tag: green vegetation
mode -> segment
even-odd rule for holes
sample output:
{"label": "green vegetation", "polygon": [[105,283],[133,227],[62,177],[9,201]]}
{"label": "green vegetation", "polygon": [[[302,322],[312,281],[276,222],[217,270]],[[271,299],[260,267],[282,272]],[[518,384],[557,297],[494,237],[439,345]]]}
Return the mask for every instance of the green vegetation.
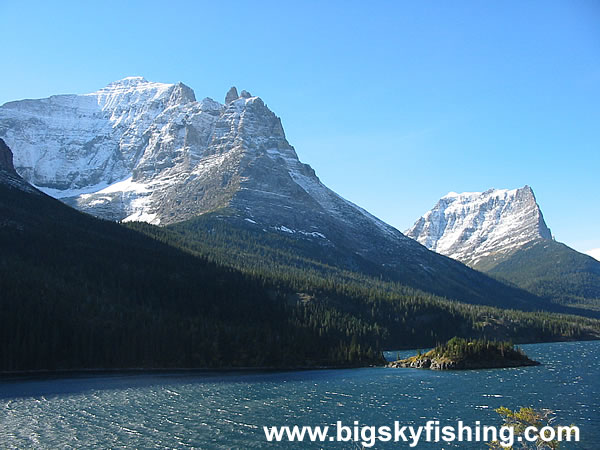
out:
{"label": "green vegetation", "polygon": [[[164,228],[141,223],[127,225],[132,228],[165,243],[220,265],[237,269],[266,285],[291,293],[302,292],[309,296],[313,301],[358,318],[364,323],[372,323],[378,331],[377,343],[384,348],[414,348],[420,346],[431,347],[456,335],[475,338],[508,339],[518,343],[563,340],[595,339],[600,337],[600,321],[571,315],[542,312],[530,312],[457,302],[380,278],[343,269],[308,257],[306,243],[275,233],[254,233],[221,220],[202,217],[192,221]],[[325,250],[313,243],[317,247],[312,254],[317,255]]]}
{"label": "green vegetation", "polygon": [[327,277],[337,281],[349,281],[361,284],[384,281],[405,288],[409,287],[435,295],[467,303],[525,310],[546,310],[565,313],[575,313],[579,311],[555,305],[526,291],[497,281],[452,260],[430,252],[420,253],[418,264],[408,251],[397,255],[397,261],[404,261],[392,266],[369,261],[341,242],[336,242],[335,246],[296,235],[292,236],[250,224],[227,208],[186,221],[159,228],[141,224],[132,226],[155,237],[218,262],[244,271],[261,275],[267,273],[279,278],[301,271],[301,285],[306,277]]}
{"label": "green vegetation", "polygon": [[537,295],[547,298],[554,303],[589,311],[591,316],[600,317],[600,263],[589,256],[580,253],[561,243],[547,240],[538,240],[527,245],[493,267],[486,272],[491,275],[513,283]]}
{"label": "green vegetation", "polygon": [[197,241],[192,245],[172,230],[137,223],[128,227],[84,215],[52,199],[0,186],[0,371],[53,369],[151,367],[284,367],[351,366],[383,363],[381,349],[427,347],[455,335],[507,339],[523,342],[599,338],[599,321],[581,317],[501,309],[455,302],[393,283],[305,259],[306,264],[292,265],[294,250],[285,240],[280,248],[260,250],[261,243],[238,246],[248,236],[226,227],[204,246]]}
{"label": "green vegetation", "polygon": [[47,369],[150,367],[219,367],[270,366],[281,367],[365,365],[383,362],[378,341],[380,331],[374,324],[317,302],[289,302],[287,293],[233,269],[222,267],[169,246],[115,223],[101,221],[75,211],[48,197],[32,195],[0,185],[0,371]]}

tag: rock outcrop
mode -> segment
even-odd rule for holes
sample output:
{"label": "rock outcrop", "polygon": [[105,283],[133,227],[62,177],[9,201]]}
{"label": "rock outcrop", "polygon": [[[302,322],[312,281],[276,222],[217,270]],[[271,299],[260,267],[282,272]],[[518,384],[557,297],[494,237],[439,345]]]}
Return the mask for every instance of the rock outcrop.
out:
{"label": "rock outcrop", "polygon": [[[22,179],[15,170],[13,163],[13,154],[10,148],[6,144],[3,139],[0,138],[0,184],[11,188],[15,188],[24,191],[38,195],[43,195]],[[0,226],[4,226],[8,223],[0,218]]]}
{"label": "rock outcrop", "polygon": [[503,368],[530,366],[540,365],[539,362],[531,360],[512,360],[508,359],[504,360],[471,362],[467,361],[460,361],[460,362],[439,358],[420,357],[415,359],[411,358],[404,360],[395,361],[388,363],[386,367],[393,368],[412,368],[438,370],[471,370],[480,369]]}
{"label": "rock outcrop", "polygon": [[11,151],[4,141],[4,140],[0,139],[0,170],[10,173],[16,174],[13,163],[13,156]]}
{"label": "rock outcrop", "polygon": [[225,97],[225,103],[226,105],[238,99],[239,97],[236,87],[231,87],[227,93]]}

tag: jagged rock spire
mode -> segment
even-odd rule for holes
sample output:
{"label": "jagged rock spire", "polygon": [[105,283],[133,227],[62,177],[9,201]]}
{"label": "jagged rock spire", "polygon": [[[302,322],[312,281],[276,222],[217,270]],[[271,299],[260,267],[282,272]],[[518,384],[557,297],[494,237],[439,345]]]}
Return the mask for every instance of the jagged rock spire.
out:
{"label": "jagged rock spire", "polygon": [[234,86],[230,88],[226,95],[225,100],[225,104],[227,104],[238,99],[239,97],[238,92],[235,86]]}

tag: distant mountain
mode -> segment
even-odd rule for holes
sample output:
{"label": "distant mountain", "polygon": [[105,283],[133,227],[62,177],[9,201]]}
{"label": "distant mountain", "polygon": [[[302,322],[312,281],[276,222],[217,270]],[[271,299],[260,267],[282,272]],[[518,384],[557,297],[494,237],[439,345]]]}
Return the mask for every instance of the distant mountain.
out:
{"label": "distant mountain", "polygon": [[600,262],[553,240],[550,230],[546,225],[540,208],[530,187],[526,186],[519,189],[509,190],[491,189],[482,193],[451,193],[442,198],[433,208],[420,218],[405,234],[432,250],[451,257],[499,278],[505,279],[535,294],[549,298],[558,303],[600,310]]}
{"label": "distant mountain", "polygon": [[503,284],[429,250],[324,186],[311,167],[300,162],[293,147],[287,142],[280,119],[259,98],[233,88],[226,94],[225,105],[209,99],[196,101],[194,91],[182,84],[150,83],[139,76],[117,81],[94,93],[81,95],[59,95],[45,99],[10,102],[0,107],[0,133],[15,152],[15,168],[24,178],[63,202],[101,218],[126,222],[139,221],[194,229],[200,223],[212,228],[206,217],[237,230],[247,231],[264,242],[265,248],[276,247],[281,238],[290,238],[297,256],[332,266],[394,281],[439,295],[468,302],[518,308],[526,310],[546,308],[544,301],[523,291]]}
{"label": "distant mountain", "polygon": [[452,192],[441,198],[433,208],[416,221],[414,225],[404,233],[432,250],[483,270],[492,266],[516,249],[529,242],[539,239],[553,239],[550,230],[546,225],[532,189],[528,186],[512,190],[500,189],[493,189],[483,192],[470,192],[459,194]]}

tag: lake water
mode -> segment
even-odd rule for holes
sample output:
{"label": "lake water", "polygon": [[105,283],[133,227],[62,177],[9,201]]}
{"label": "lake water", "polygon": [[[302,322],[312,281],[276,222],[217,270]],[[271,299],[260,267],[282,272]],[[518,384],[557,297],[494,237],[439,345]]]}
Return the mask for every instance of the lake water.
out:
{"label": "lake water", "polygon": [[[396,419],[407,425],[422,425],[429,419],[452,425],[459,419],[470,425],[478,420],[487,425],[501,424],[493,408],[504,406],[514,409],[523,406],[554,409],[558,416],[557,423],[579,425],[582,441],[577,445],[567,443],[562,448],[600,449],[600,341],[523,345],[526,354],[544,364],[536,367],[487,370],[438,372],[425,370],[373,368],[336,370],[259,373],[177,373],[95,376],[54,379],[8,380],[0,381],[0,447],[133,447],[138,448],[163,447],[235,448],[288,447],[292,444],[267,444],[262,429],[263,425],[333,425],[338,419],[351,426],[355,420],[367,425],[391,425]],[[437,444],[421,445],[417,448],[485,448],[484,444]],[[330,443],[312,445],[306,442],[293,445],[299,448],[335,447]],[[347,443],[337,447],[353,448]],[[415,352],[399,352],[407,356]],[[380,443],[375,448],[386,447]]]}

